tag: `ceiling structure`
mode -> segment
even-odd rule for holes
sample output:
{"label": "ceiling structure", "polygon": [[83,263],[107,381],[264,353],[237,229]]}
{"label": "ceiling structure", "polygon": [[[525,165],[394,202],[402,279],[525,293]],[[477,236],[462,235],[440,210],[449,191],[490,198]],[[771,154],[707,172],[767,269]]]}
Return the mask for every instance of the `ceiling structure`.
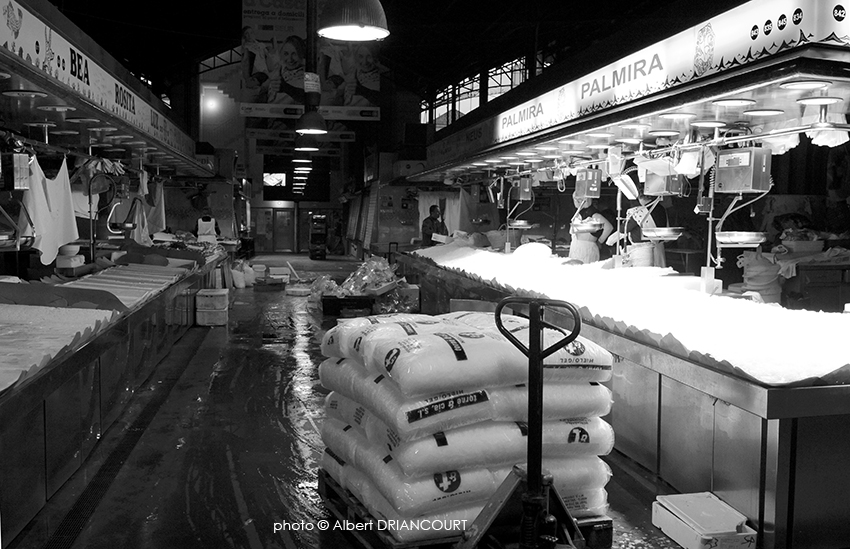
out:
{"label": "ceiling structure", "polygon": [[[573,56],[590,49],[600,62],[633,51],[658,40],[661,28],[665,34],[688,26],[740,4],[743,0],[720,0],[698,3],[688,0],[602,0],[595,2],[556,0],[382,0],[391,35],[381,43],[381,61],[390,70],[397,85],[422,95],[429,89],[439,89],[536,49],[556,49],[561,52],[557,61],[568,61]],[[134,74],[150,80],[154,91],[161,91],[180,74],[185,74],[187,64],[197,62],[239,46],[242,2],[238,0],[211,3],[198,0],[183,0],[177,3],[160,0],[147,0],[136,8],[116,10],[114,2],[103,0],[50,0],[60,11]]]}
{"label": "ceiling structure", "polygon": [[[396,85],[424,95],[516,58],[523,52],[552,51],[554,62],[581,75],[743,3],[739,0],[721,0],[699,3],[688,0],[615,0],[592,2],[549,0],[382,0],[391,33],[381,44],[380,58]],[[135,9],[118,10],[105,0],[49,0],[62,13],[135,76],[148,83],[156,95],[167,92],[176,79],[192,75],[198,62],[239,46],[242,2],[238,0],[214,3],[183,0],[175,10],[173,1],[149,0]],[[7,128],[27,128],[25,136],[63,146],[94,143],[102,147],[97,155],[108,157],[110,147],[117,157],[126,157],[129,148],[147,164],[203,176],[190,159],[151,157],[161,153],[151,148],[159,144],[128,145],[134,141],[122,127],[107,129],[97,122],[82,124],[74,120],[74,109],[86,109],[82,101],[75,105],[74,98],[0,96]],[[799,107],[792,92],[749,90],[746,97],[788,111]],[[0,90],[23,88],[38,89],[40,82],[26,81],[28,74],[15,74],[8,80],[0,82]],[[608,123],[612,141],[636,137]],[[706,118],[716,115],[716,106],[703,101],[697,116]],[[638,122],[658,127],[660,121],[649,110]],[[745,114],[726,109],[730,121],[750,118]],[[607,126],[602,120],[593,127],[575,129],[579,132]],[[47,110],[56,105],[70,109],[65,111]],[[462,119],[466,123],[476,117],[470,116]],[[650,146],[650,138],[641,141]]]}

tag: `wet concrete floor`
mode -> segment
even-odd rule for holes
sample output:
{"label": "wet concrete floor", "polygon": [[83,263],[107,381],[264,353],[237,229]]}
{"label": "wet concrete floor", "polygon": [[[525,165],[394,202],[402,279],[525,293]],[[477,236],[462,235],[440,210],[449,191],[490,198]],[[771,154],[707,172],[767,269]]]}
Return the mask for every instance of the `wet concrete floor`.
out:
{"label": "wet concrete floor", "polygon": [[[106,431],[88,461],[8,547],[12,549],[187,548],[280,548],[289,549],[358,547],[354,542],[337,531],[321,532],[311,527],[323,519],[333,520],[318,494],[317,474],[323,447],[319,432],[324,415],[322,408],[327,391],[318,383],[317,368],[322,359],[319,349],[320,334],[334,322],[308,306],[308,298],[250,289],[233,290],[228,327],[191,328],[133,399],[120,419]],[[650,524],[650,505],[656,494],[671,491],[625,458],[615,454],[606,458],[615,474],[608,486],[615,548],[671,548],[678,547]],[[360,264],[349,257],[315,261],[302,256],[272,255],[253,258],[252,262],[273,266],[292,266],[306,280],[326,273],[340,282]],[[102,482],[104,464],[121,451],[128,452],[119,470]],[[275,532],[275,523],[304,524],[306,529]],[[151,411],[156,412],[142,428],[139,419]],[[98,479],[102,489],[93,491],[91,479]],[[129,443],[128,433],[144,430]]]}

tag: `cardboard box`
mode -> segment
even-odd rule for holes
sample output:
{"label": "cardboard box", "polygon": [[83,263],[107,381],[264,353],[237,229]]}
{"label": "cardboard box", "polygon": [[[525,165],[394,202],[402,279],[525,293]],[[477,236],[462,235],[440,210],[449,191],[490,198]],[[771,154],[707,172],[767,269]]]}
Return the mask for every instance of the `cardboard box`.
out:
{"label": "cardboard box", "polygon": [[83,255],[64,256],[60,255],[56,257],[56,268],[73,268],[83,266],[85,263],[85,259]]}
{"label": "cardboard box", "polygon": [[660,529],[669,537],[686,549],[704,549],[708,547],[715,549],[739,549],[743,547],[756,548],[757,532],[746,525],[746,517],[708,491],[700,493],[659,496],[652,506],[652,524]]}
{"label": "cardboard box", "polygon": [[229,289],[209,289],[199,290],[196,295],[196,307],[199,311],[202,310],[210,311],[215,310],[227,310],[229,306]]}

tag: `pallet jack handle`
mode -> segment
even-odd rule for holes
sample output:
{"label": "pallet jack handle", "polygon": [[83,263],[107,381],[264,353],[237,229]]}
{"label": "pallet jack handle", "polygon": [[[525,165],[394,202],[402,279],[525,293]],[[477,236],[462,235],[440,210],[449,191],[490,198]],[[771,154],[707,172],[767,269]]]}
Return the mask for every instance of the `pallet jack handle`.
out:
{"label": "pallet jack handle", "polygon": [[[528,427],[526,492],[523,497],[523,515],[521,527],[521,549],[540,547],[541,524],[550,524],[555,519],[548,513],[549,490],[548,483],[543,479],[542,460],[543,406],[543,363],[545,358],[563,348],[577,338],[581,329],[581,317],[575,306],[563,301],[533,298],[507,297],[498,302],[495,312],[495,322],[500,332],[529,359],[528,387]],[[527,305],[529,321],[528,346],[524,345],[519,339],[504,326],[501,316],[504,307],[512,304]],[[564,309],[573,317],[573,329],[556,343],[544,348],[544,327],[550,327],[563,333],[563,331],[545,321],[544,316],[546,308]]]}
{"label": "pallet jack handle", "polygon": [[[514,304],[529,305],[529,319],[532,324],[537,319],[537,324],[562,332],[560,328],[551,324],[543,319],[544,307],[567,309],[574,318],[574,329],[561,340],[545,349],[540,349],[543,341],[539,342],[538,349],[541,359],[545,358],[564,347],[577,338],[581,329],[581,316],[575,306],[567,302],[557,300],[515,297],[508,297],[503,299],[497,304],[495,312],[495,322],[499,330],[508,340],[528,357],[531,358],[530,353],[531,340],[528,348],[508,330],[504,326],[501,319],[501,311],[507,306]],[[530,325],[530,334],[535,334],[535,328]],[[536,330],[542,335],[539,325]],[[533,308],[537,313],[532,313]]]}

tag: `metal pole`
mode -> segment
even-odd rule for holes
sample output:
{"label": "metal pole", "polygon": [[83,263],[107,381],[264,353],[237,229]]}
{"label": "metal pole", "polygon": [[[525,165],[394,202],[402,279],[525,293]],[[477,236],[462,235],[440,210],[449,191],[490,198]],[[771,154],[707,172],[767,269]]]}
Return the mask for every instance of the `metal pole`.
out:
{"label": "metal pole", "polygon": [[[88,184],[88,206],[89,228],[90,233],[89,240],[90,261],[93,264],[95,260],[96,248],[95,225],[92,196],[91,177],[89,177]],[[92,149],[90,145],[87,152],[91,157]]]}
{"label": "metal pole", "polygon": [[528,404],[528,445],[527,449],[528,485],[528,493],[532,496],[542,495],[542,425],[543,391],[542,360],[541,356],[543,328],[541,321],[543,310],[537,301],[532,301],[529,305],[529,355]]}

